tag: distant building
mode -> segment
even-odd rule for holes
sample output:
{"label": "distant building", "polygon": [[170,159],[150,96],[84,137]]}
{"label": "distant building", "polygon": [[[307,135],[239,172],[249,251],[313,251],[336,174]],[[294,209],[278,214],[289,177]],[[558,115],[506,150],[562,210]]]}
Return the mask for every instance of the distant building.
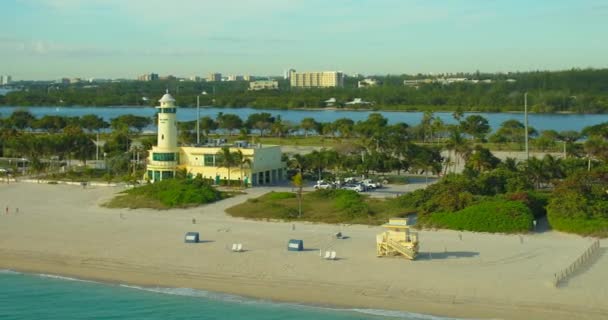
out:
{"label": "distant building", "polygon": [[159,80],[159,78],[158,74],[154,73],[149,73],[151,74],[145,74],[138,77],[138,80],[141,81],[150,81]]}
{"label": "distant building", "polygon": [[308,88],[340,87],[343,87],[344,83],[344,76],[342,72],[335,71],[317,72],[303,72],[299,73],[294,70],[291,70],[290,75],[290,83],[291,87]]}
{"label": "distant building", "polygon": [[244,79],[244,77],[240,75],[229,75],[228,77],[228,81],[243,81]]}
{"label": "distant building", "polygon": [[220,73],[210,73],[207,79],[207,81],[212,82],[218,82],[222,81],[222,74]]}
{"label": "distant building", "polygon": [[378,85],[378,81],[375,79],[368,78],[358,81],[358,88],[361,88],[374,87]]}
{"label": "distant building", "polygon": [[192,76],[188,79],[190,79],[190,81],[199,82],[201,81],[201,78],[198,76]]}
{"label": "distant building", "polygon": [[284,70],[284,74],[283,76],[284,80],[289,80],[292,72],[296,72],[296,70],[291,68],[289,69]]}
{"label": "distant building", "polygon": [[438,81],[435,79],[425,78],[427,79],[420,79],[408,80],[404,80],[403,84],[406,86],[417,87],[424,84],[428,84],[433,83]]}
{"label": "distant building", "polygon": [[256,78],[250,75],[244,75],[243,78],[244,81],[254,81],[255,79]]}
{"label": "distant building", "polygon": [[[158,111],[157,134],[157,144],[150,149],[146,170],[146,178],[152,182],[173,178],[178,170],[184,169],[188,175],[193,177],[199,174],[204,178],[212,180],[216,183],[227,180],[240,181],[248,185],[262,185],[275,184],[286,180],[286,167],[282,159],[281,146],[250,144],[245,141],[238,141],[229,145],[225,139],[215,139],[209,144],[202,146],[178,146],[178,130],[176,113],[178,109],[172,96],[167,93],[159,100],[160,106],[155,107]],[[228,148],[230,153],[240,151],[244,160],[248,160],[246,165],[236,164],[232,167],[226,168],[223,162],[222,148]]]}
{"label": "distant building", "polygon": [[169,81],[173,81],[177,80],[177,77],[176,77],[172,75],[166,75],[168,76],[164,76],[157,78],[160,80]]}
{"label": "distant building", "polygon": [[58,80],[58,83],[60,83],[64,85],[69,85],[70,83],[70,79],[68,78],[60,78],[62,79]]}
{"label": "distant building", "polygon": [[279,86],[278,81],[274,80],[259,80],[257,81],[253,81],[249,83],[249,90],[255,91],[260,90],[274,90],[279,89]]}
{"label": "distant building", "polygon": [[69,81],[70,84],[77,84],[83,81],[82,80],[81,78],[71,78]]}
{"label": "distant building", "polygon": [[2,75],[4,76],[0,76],[0,85],[9,85],[12,81],[12,77],[9,75]]}

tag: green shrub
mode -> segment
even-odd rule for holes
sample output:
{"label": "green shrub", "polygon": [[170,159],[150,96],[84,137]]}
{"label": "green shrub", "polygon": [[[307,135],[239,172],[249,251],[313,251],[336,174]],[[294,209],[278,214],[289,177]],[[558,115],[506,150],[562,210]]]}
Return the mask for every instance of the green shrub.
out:
{"label": "green shrub", "polygon": [[336,190],[336,196],[334,202],[335,207],[339,210],[345,215],[350,218],[367,215],[369,213],[369,209],[368,205],[364,201],[363,197],[355,191],[349,190]]}
{"label": "green shrub", "polygon": [[505,200],[497,198],[494,198],[489,200],[483,201],[456,212],[437,212],[419,217],[419,222],[422,226],[431,227],[482,232],[502,232],[506,233],[521,232],[526,232],[532,228],[533,215],[530,209],[521,202]]}
{"label": "green shrub", "polygon": [[278,200],[285,199],[296,198],[296,194],[292,192],[275,192],[273,191],[268,194],[267,194],[265,198],[266,198],[269,200]]}
{"label": "green shrub", "polygon": [[522,192],[517,192],[504,195],[507,200],[518,201],[526,205],[532,212],[535,218],[539,218],[546,215],[546,207],[548,203],[549,194],[544,192],[539,192],[526,191]]}
{"label": "green shrub", "polygon": [[[196,179],[192,180],[182,179],[169,179],[130,189],[106,204],[110,207],[121,207],[138,208],[143,207],[164,209],[178,207],[189,207],[213,202],[222,199],[225,195],[215,189],[211,186],[203,182]],[[137,199],[137,201],[128,201],[133,200]]]}
{"label": "green shrub", "polygon": [[584,235],[588,235],[608,237],[608,198],[606,192],[608,189],[608,170],[601,168],[597,170],[589,172],[578,172],[569,177],[557,185],[551,197],[547,206],[547,214],[548,220],[553,229]]}

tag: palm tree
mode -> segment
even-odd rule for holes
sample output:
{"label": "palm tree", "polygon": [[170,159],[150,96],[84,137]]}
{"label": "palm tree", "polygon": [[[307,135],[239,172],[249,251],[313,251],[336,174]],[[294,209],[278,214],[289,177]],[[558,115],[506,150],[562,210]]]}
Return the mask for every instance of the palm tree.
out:
{"label": "palm tree", "polygon": [[[230,175],[231,171],[231,170],[236,164],[235,153],[231,152],[229,148],[227,147],[223,147],[216,155],[216,165],[221,168],[226,168],[228,172],[228,185],[230,185],[231,179]],[[219,157],[219,161],[217,161],[218,159]]]}
{"label": "palm tree", "polygon": [[240,175],[241,187],[243,187],[244,181],[244,167],[251,168],[252,160],[248,157],[243,154],[241,150],[237,151],[232,153],[234,157],[235,162],[239,167],[240,171]]}

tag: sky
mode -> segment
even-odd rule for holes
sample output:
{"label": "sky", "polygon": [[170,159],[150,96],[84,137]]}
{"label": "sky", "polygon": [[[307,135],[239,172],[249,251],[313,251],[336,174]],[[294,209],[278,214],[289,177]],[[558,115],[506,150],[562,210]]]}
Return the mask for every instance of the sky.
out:
{"label": "sky", "polygon": [[535,70],[560,70],[574,68],[606,68],[608,64],[608,2],[604,0],[215,0],[1,0],[0,5],[0,75],[11,74],[15,80],[52,80],[64,77],[99,78],[134,78],[141,74],[152,72],[187,77],[195,75],[205,76],[212,71],[225,74],[280,75],[288,68],[304,71],[338,70],[350,74],[395,74],[475,72],[501,72]]}

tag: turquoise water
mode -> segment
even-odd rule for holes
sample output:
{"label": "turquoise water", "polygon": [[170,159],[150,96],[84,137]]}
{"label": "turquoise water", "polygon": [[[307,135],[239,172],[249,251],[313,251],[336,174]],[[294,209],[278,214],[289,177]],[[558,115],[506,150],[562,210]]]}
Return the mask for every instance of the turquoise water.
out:
{"label": "turquoise water", "polygon": [[284,319],[296,320],[303,319],[336,320],[357,319],[400,319],[415,320],[448,319],[422,315],[375,310],[341,310],[266,302],[190,289],[148,289],[83,281],[62,277],[16,273],[11,271],[0,271],[0,319],[6,320],[29,319],[61,320],[80,319],[127,319],[131,320],[190,319],[204,320],[211,319],[247,319],[251,320]]}

